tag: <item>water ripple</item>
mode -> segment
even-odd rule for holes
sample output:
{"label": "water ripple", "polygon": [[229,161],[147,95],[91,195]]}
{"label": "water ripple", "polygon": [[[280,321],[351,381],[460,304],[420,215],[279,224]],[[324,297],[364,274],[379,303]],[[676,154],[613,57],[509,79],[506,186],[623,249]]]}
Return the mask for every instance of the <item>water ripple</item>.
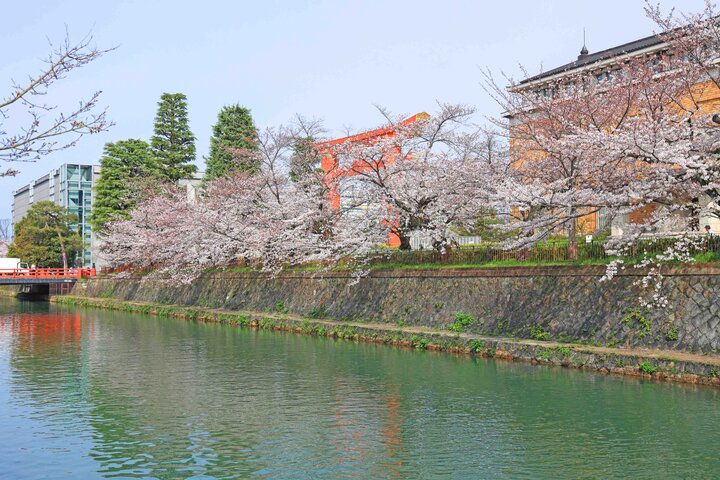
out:
{"label": "water ripple", "polygon": [[566,370],[395,349],[378,346],[124,314],[0,302],[0,465],[8,478],[461,478],[713,478],[720,469],[720,458],[714,445],[720,444],[718,393],[714,390],[603,376]]}

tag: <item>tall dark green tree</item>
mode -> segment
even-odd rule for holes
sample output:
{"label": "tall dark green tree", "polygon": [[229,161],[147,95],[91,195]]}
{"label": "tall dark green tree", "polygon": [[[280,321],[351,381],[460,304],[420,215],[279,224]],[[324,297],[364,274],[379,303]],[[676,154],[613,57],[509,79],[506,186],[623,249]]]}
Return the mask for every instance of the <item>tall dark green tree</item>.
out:
{"label": "tall dark green tree", "polygon": [[197,171],[197,167],[192,163],[195,159],[195,138],[189,128],[186,96],[181,93],[172,94],[164,93],[158,103],[158,109],[154,125],[154,134],[151,140],[151,145],[153,153],[158,162],[161,177],[172,182],[182,178],[187,178]]}
{"label": "tall dark green tree", "polygon": [[8,249],[8,256],[17,257],[28,263],[35,264],[40,267],[68,267],[68,260],[73,261],[82,250],[83,246],[82,236],[71,226],[77,223],[78,219],[76,215],[70,213],[65,209],[49,201],[42,201],[33,204],[29,211],[15,226],[14,238]]}
{"label": "tall dark green tree", "polygon": [[95,188],[95,198],[91,220],[93,230],[100,233],[108,223],[116,217],[128,218],[130,211],[134,208],[140,197],[143,189],[159,176],[159,166],[148,143],[142,140],[130,139],[105,144],[104,155],[100,160],[101,168],[100,175]]}
{"label": "tall dark green tree", "polygon": [[227,148],[257,150],[257,132],[249,109],[236,104],[223,107],[218,115],[217,123],[213,127],[213,134],[210,140],[210,152],[206,160],[206,167],[205,178],[209,180],[218,177],[223,177],[234,171],[257,171],[259,165],[253,163],[237,162]]}
{"label": "tall dark green tree", "polygon": [[291,179],[294,181],[307,175],[312,172],[320,170],[321,155],[316,145],[315,139],[312,136],[298,137],[295,141],[293,154],[290,160],[290,169],[289,174]]}

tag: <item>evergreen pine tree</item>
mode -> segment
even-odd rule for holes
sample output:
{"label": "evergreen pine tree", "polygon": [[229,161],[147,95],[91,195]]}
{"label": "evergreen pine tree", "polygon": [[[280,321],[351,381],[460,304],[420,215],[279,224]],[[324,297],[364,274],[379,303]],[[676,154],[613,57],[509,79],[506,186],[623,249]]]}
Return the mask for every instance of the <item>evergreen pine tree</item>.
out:
{"label": "evergreen pine tree", "polygon": [[235,160],[230,152],[225,148],[248,149],[253,150],[257,149],[256,139],[257,133],[250,110],[237,104],[223,107],[218,115],[217,123],[213,127],[213,135],[210,140],[210,152],[206,160],[206,169],[205,176],[207,180],[228,175],[231,171],[256,171],[259,166],[255,164],[240,163]]}
{"label": "evergreen pine tree", "polygon": [[153,153],[158,162],[161,178],[174,182],[182,178],[187,178],[197,171],[197,167],[192,163],[195,159],[195,138],[189,128],[186,96],[181,93],[172,94],[164,93],[160,100],[154,126],[154,134],[151,140],[151,145]]}
{"label": "evergreen pine tree", "polygon": [[134,139],[105,144],[104,155],[100,160],[101,169],[99,178],[96,185],[91,224],[94,231],[101,232],[105,225],[116,217],[128,218],[129,213],[137,203],[142,187],[158,177],[158,165],[151,149],[147,142]]}

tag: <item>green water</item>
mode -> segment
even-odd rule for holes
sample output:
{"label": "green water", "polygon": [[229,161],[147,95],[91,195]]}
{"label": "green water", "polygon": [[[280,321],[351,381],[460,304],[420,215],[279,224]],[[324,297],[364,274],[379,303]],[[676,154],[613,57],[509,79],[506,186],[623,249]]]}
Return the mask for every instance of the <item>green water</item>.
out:
{"label": "green water", "polygon": [[720,478],[720,410],[717,390],[605,376],[569,370],[400,349],[136,315],[0,300],[0,478],[421,478]]}

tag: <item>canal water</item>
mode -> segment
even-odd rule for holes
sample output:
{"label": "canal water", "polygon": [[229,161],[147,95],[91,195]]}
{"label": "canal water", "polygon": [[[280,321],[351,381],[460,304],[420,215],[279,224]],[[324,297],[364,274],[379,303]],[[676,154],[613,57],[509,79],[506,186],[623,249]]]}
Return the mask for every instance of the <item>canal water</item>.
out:
{"label": "canal water", "polygon": [[192,322],[0,299],[0,478],[19,479],[54,478],[459,478],[556,479],[567,478],[675,478],[704,479],[720,477],[720,392],[711,388],[664,384],[549,367],[463,357]]}

